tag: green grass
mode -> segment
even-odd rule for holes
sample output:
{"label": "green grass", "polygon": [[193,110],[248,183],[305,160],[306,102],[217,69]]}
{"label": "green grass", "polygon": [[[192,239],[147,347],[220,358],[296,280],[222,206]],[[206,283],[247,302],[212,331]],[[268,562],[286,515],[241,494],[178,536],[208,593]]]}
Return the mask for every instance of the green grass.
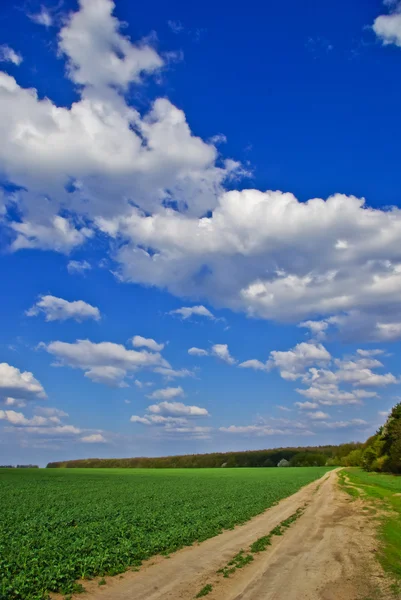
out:
{"label": "green grass", "polygon": [[195,597],[195,598],[199,598],[203,597],[207,595],[213,590],[213,586],[211,584],[207,584],[201,589]]}
{"label": "green grass", "polygon": [[381,542],[380,549],[378,553],[378,557],[385,571],[389,573],[401,582],[401,476],[365,472],[359,469],[348,469],[346,473],[349,477],[350,482],[359,488],[361,497],[370,500],[379,511],[380,527],[379,533]]}
{"label": "green grass", "polygon": [[254,560],[253,556],[250,554],[245,554],[244,550],[241,550],[238,554],[234,556],[232,560],[227,564],[227,566],[216,572],[223,575],[226,579],[238,569],[242,568]]}
{"label": "green grass", "polygon": [[139,565],[145,559],[157,554],[168,553],[195,542],[200,542],[249,519],[323,475],[329,470],[323,467],[277,469],[179,469],[175,470],[111,469],[0,470],[0,600],[46,600],[50,591],[67,595],[79,590],[75,582],[80,579],[117,574]]}

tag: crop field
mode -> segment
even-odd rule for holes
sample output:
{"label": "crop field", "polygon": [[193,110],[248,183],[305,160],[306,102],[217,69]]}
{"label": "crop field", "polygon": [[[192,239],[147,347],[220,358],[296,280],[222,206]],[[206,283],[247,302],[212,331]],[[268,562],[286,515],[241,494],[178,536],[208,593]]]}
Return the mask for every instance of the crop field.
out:
{"label": "crop field", "polygon": [[306,468],[262,469],[178,469],[174,470],[114,469],[0,470],[0,600],[15,600],[19,599],[40,600],[48,598],[51,591],[67,595],[78,590],[77,580],[120,573],[155,554],[167,554],[181,547],[210,538],[223,530],[244,522],[323,475],[330,469],[323,467]]}

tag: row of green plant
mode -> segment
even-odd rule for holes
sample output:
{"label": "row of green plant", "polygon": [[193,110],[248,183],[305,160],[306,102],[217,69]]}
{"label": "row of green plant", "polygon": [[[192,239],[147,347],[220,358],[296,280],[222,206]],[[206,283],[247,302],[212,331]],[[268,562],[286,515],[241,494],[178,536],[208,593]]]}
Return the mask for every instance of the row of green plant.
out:
{"label": "row of green plant", "polygon": [[52,469],[4,469],[0,474],[0,600],[43,600],[48,598],[50,592],[60,592],[66,595],[80,589],[77,580],[117,574],[138,565],[144,560],[158,554],[167,554],[184,546],[203,541],[251,518],[325,474],[328,469],[324,467],[313,467],[309,469],[190,469],[167,470],[143,469]]}
{"label": "row of green plant", "polygon": [[388,472],[390,473],[401,474],[401,403],[398,403],[392,410],[385,424],[378,430],[376,434],[368,439],[366,443],[357,448],[353,449],[349,454],[341,459],[341,465],[349,467],[361,467],[367,471]]}

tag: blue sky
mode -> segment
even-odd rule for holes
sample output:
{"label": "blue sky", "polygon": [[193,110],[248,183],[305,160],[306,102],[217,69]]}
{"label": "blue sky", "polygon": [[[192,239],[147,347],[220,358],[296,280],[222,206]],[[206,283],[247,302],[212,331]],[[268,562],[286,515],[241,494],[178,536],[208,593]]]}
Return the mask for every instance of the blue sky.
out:
{"label": "blue sky", "polygon": [[237,11],[223,2],[134,4],[126,0],[36,1],[3,3],[0,9],[0,276],[2,284],[0,323],[0,463],[36,462],[93,456],[148,456],[365,440],[377,428],[401,394],[399,359],[401,332],[401,223],[398,140],[401,134],[401,4],[394,1],[252,3]]}

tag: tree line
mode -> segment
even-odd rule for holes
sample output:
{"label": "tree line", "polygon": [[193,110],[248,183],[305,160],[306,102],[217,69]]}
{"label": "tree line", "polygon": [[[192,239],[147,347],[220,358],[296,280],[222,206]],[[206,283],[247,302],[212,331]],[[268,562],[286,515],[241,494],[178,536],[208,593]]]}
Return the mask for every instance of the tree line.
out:
{"label": "tree line", "polygon": [[93,458],[56,462],[50,462],[46,468],[222,468],[245,467],[276,467],[281,460],[285,459],[292,466],[300,467],[309,466],[340,465],[343,459],[352,452],[360,448],[360,443],[351,442],[346,444],[320,446],[294,447],[249,451],[186,455],[151,458],[147,457],[127,458],[113,458],[103,459]]}
{"label": "tree line", "polygon": [[398,403],[392,410],[385,424],[361,446],[352,450],[349,454],[342,459],[342,466],[358,466],[363,468],[368,471],[386,472],[398,474],[401,474],[401,403]]}

